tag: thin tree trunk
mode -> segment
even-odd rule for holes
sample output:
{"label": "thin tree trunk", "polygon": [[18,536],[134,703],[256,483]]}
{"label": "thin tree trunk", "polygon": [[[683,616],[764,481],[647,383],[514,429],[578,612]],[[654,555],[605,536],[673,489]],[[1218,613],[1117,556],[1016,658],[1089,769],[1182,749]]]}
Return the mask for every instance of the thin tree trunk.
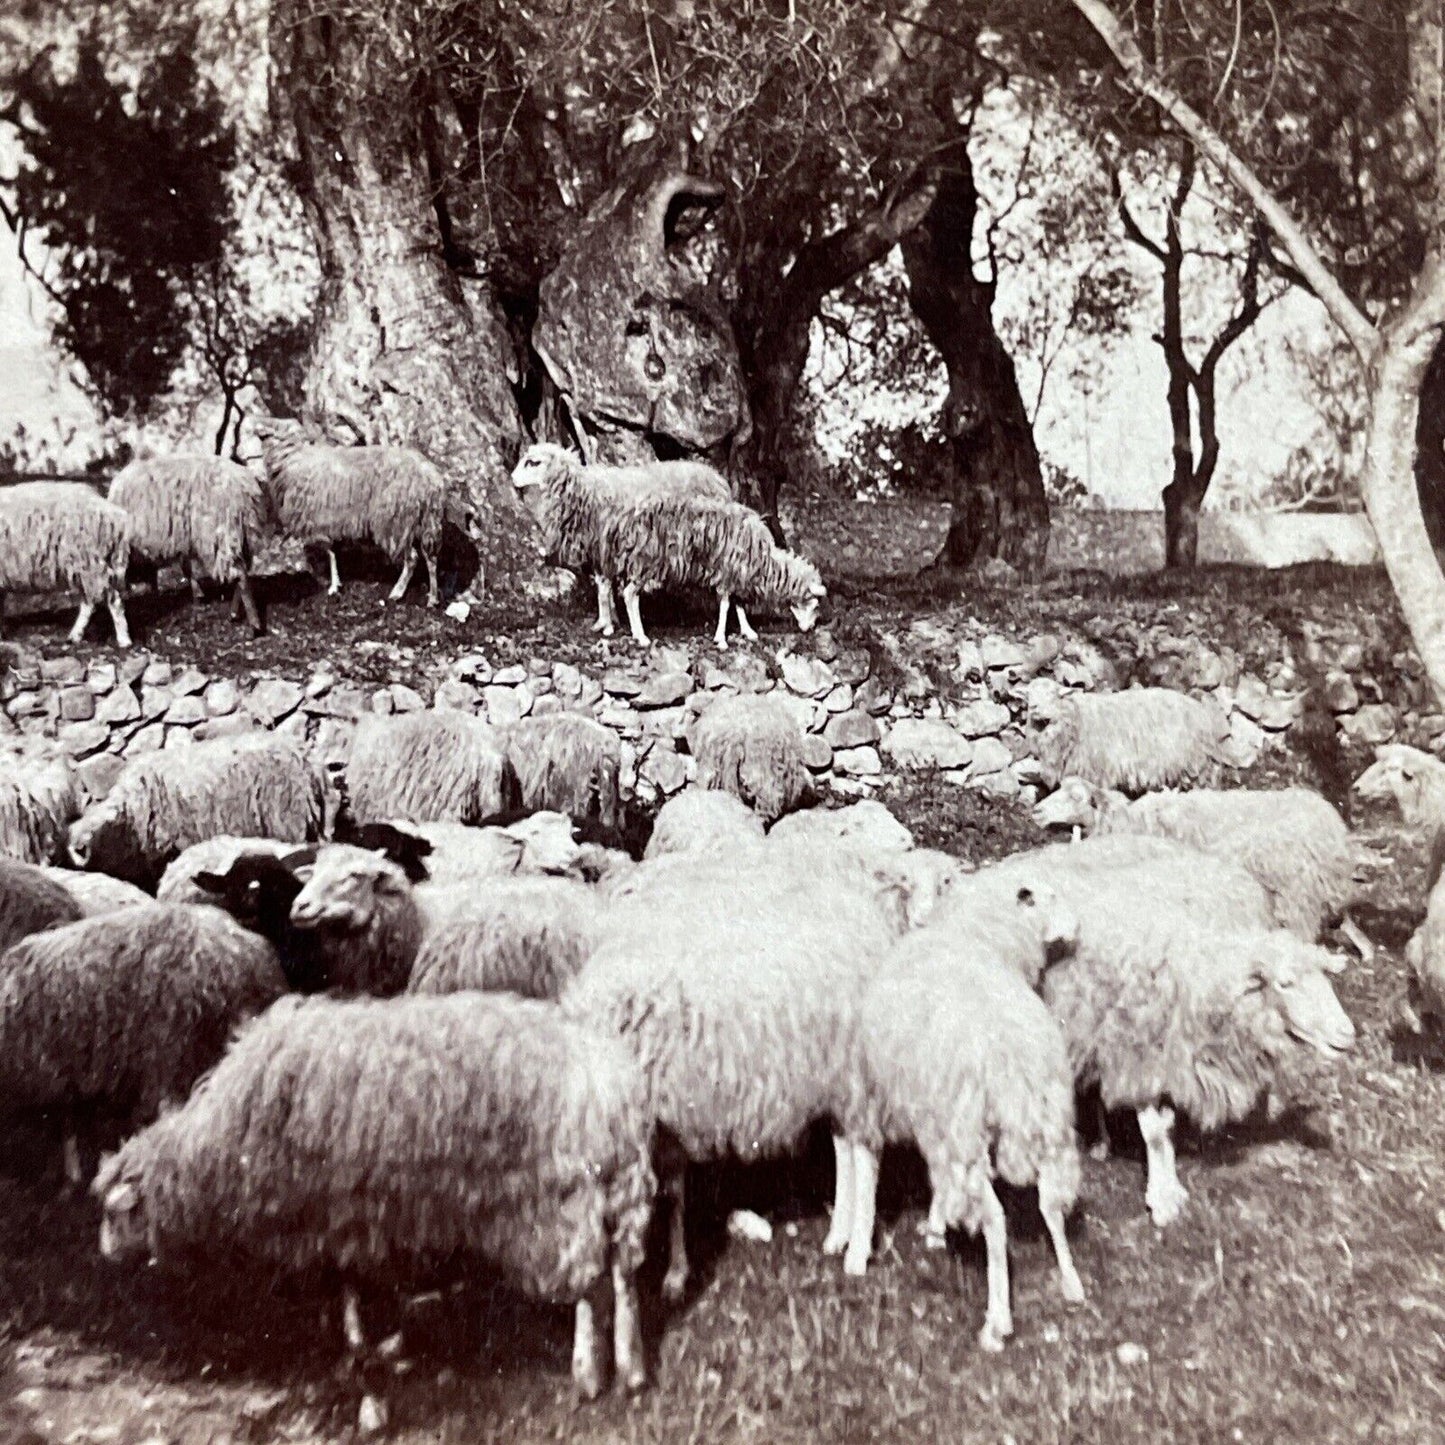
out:
{"label": "thin tree trunk", "polygon": [[523,432],[510,381],[519,371],[499,308],[485,286],[463,284],[447,265],[419,128],[406,117],[404,105],[350,104],[342,92],[316,79],[330,66],[345,76],[350,54],[343,23],[297,18],[288,4],[277,3],[272,17],[273,98],[292,126],[298,152],[297,185],[317,238],[324,276],[304,387],[308,418],[339,439],[414,445],[440,466],[452,490],[459,521],[466,512],[477,527],[488,573],[520,580],[537,568],[507,476]]}
{"label": "thin tree trunk", "polygon": [[944,428],[951,445],[953,468],[953,513],[944,547],[935,565],[948,570],[970,568],[992,557],[1003,558],[1028,576],[1042,572],[1050,524],[1040,462],[1013,362],[998,336],[992,317],[994,286],[975,277],[970,252],[978,197],[966,148],[960,145],[938,175],[937,193],[922,223],[901,241],[909,281],[911,305],[948,370],[949,390],[944,409]]}
{"label": "thin tree trunk", "polygon": [[1181,231],[1181,213],[1194,184],[1195,155],[1187,145],[1180,164],[1179,176],[1166,219],[1163,253],[1161,345],[1167,366],[1167,395],[1172,437],[1172,479],[1163,491],[1167,568],[1194,567],[1197,557],[1198,515],[1204,494],[1198,488],[1195,467],[1191,388],[1192,370],[1184,345],[1182,275],[1185,254]]}

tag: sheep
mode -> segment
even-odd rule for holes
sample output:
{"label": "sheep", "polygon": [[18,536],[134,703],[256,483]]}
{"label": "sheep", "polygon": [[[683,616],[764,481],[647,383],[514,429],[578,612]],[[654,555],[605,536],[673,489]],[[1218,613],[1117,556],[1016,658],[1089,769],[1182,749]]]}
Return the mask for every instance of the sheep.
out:
{"label": "sheep", "polygon": [[698,764],[698,786],[730,791],[771,823],[812,797],[813,785],[803,756],[803,736],[792,714],[776,699],[765,694],[720,697],[690,725],[687,742]]}
{"label": "sheep", "polygon": [[330,575],[328,596],[341,590],[334,545],[338,541],[369,542],[380,548],[402,570],[386,600],[400,602],[409,587],[419,553],[428,576],[427,607],[439,604],[437,557],[441,542],[447,497],[446,483],[437,468],[416,449],[400,446],[337,446],[309,441],[299,430],[278,429],[274,422],[262,427],[267,502],[282,535],[326,547]]}
{"label": "sheep", "polygon": [[[1146,1203],[1157,1227],[1176,1220],[1187,1198],[1175,1170],[1170,1131],[1177,1108],[1207,1131],[1246,1116],[1271,1089],[1291,1038],[1330,1057],[1351,1047],[1355,1031],[1324,976],[1335,969],[1329,953],[1272,924],[1207,913],[1204,900],[1182,904],[1160,865],[1072,870],[1045,862],[1044,876],[1078,917],[1078,947],[1044,973],[1040,993],[1062,1028],[1079,1088],[1097,1087],[1105,1110],[1129,1106],[1137,1112],[1148,1155]],[[1044,854],[1070,851],[1068,845],[982,869],[1006,875],[1026,865],[1033,871]]]}
{"label": "sheep", "polygon": [[650,1125],[639,1071],[618,1043],[570,1022],[552,1005],[507,996],[468,994],[388,1000],[287,999],[249,1026],[186,1104],[126,1143],[98,1174],[93,1190],[103,1203],[100,1250],[108,1260],[150,1259],[177,1267],[220,1248],[290,1272],[330,1266],[350,1281],[369,1278],[391,1285],[458,1257],[482,1260],[529,1294],[577,1302],[572,1375],[583,1398],[599,1395],[606,1373],[597,1338],[597,1313],[613,1294],[613,1353],[618,1374],[630,1392],[647,1382],[635,1285],[655,1192]]}
{"label": "sheep", "polygon": [[623,812],[620,794],[621,742],[614,731],[581,714],[563,712],[522,719],[507,733],[506,750],[520,787],[521,805],[527,812],[552,811],[564,813],[578,821],[591,821],[607,828],[617,828]]}
{"label": "sheep", "polygon": [[129,560],[129,520],[126,513],[82,483],[30,482],[0,487],[0,629],[3,629],[4,596],[7,591],[40,592],[78,590],[82,601],[68,640],[79,643],[99,602],[104,601],[110,613],[117,645],[127,650],[132,643],[122,597]]}
{"label": "sheep", "polygon": [[[996,1174],[1017,1187],[1036,1185],[1042,1215],[1058,1262],[1064,1300],[1081,1304],[1085,1293],[1070,1253],[1063,1223],[1076,1202],[1081,1170],[1074,1120],[1074,1080],[1061,1030],[1031,986],[1054,948],[1073,945],[1077,925],[1042,883],[975,879],[947,928],[933,926],[911,933],[895,946],[862,996],[860,1032],[865,1088],[877,1107],[876,1131],[868,1141],[875,1156],[882,1141],[917,1143],[927,1164],[934,1191],[927,1231],[930,1243],[941,1244],[945,1227],[957,1223],[984,1235],[988,1259],[988,1308],[979,1344],[995,1352],[1011,1332],[1005,1216],[991,1181]],[[865,1184],[849,1215],[847,1195],[840,1193],[844,1233],[872,1232],[874,1171],[860,1170],[856,1143],[852,1170]]]}
{"label": "sheep", "polygon": [[415,958],[407,988],[411,993],[440,994],[469,989],[514,992],[530,998],[555,999],[587,960],[600,921],[599,899],[584,883],[562,878],[516,878],[493,883],[468,904],[463,915],[428,932]]}
{"label": "sheep", "polygon": [[544,810],[507,825],[479,827],[453,822],[416,823],[393,820],[377,823],[348,824],[337,830],[336,841],[382,852],[403,868],[410,880],[447,884],[471,883],[518,874],[548,874],[583,877],[590,854],[577,842],[575,825],[566,814]]}
{"label": "sheep", "polygon": [[[814,565],[777,546],[759,514],[727,497],[649,486],[620,496],[604,481],[599,483],[563,449],[542,445],[529,448],[513,471],[513,484],[521,492],[541,488],[538,506],[546,538],[577,537],[573,569],[589,564],[599,577],[620,582],[633,638],[644,647],[650,645],[640,618],[640,595],[647,591],[706,585],[715,591],[720,609],[714,641],[725,649],[729,605],[734,605],[742,635],[757,639],[738,598],[755,598],[767,607],[790,606],[801,631],[811,630],[826,590]],[[603,621],[602,584],[599,580],[599,622]]]}
{"label": "sheep", "polygon": [[108,499],[127,513],[130,521],[131,560],[146,565],[153,579],[157,567],[179,562],[197,600],[201,594],[193,567],[220,584],[234,582],[232,616],[239,616],[242,608],[252,632],[258,634],[262,627],[250,583],[249,566],[263,536],[264,502],[260,483],[244,466],[215,455],[183,455],[133,461],[112,479]]}
{"label": "sheep", "polygon": [[264,837],[298,844],[321,837],[326,818],[324,781],[293,742],[276,734],[258,733],[204,740],[182,751],[163,751],[128,760],[109,795],[86,810],[69,830],[70,859],[79,867],[104,872],[142,886],[154,886],[169,861],[190,845],[223,834]]}
{"label": "sheep", "polygon": [[768,833],[772,841],[783,841],[798,838],[823,841],[840,839],[865,843],[872,851],[907,851],[916,845],[910,830],[893,816],[883,804],[873,799],[862,799],[840,808],[817,808],[796,812],[777,821]]}
{"label": "sheep", "polygon": [[1171,838],[1246,867],[1267,892],[1274,922],[1312,943],[1331,920],[1343,919],[1343,929],[1366,958],[1371,950],[1346,913],[1354,891],[1355,852],[1348,827],[1327,800],[1312,790],[1297,787],[1274,790],[1201,790],[1148,794],[1131,802],[1119,794],[1098,790],[1081,778],[1070,778],[1034,808],[1034,820],[1044,827],[1065,826],[1092,828],[1099,833],[1149,834]]}
{"label": "sheep", "polygon": [[460,712],[436,711],[390,716],[366,714],[357,727],[345,773],[350,816],[357,824],[401,820],[412,823],[452,822],[484,824],[519,810],[520,792],[514,769],[506,754],[505,739],[480,718]]}
{"label": "sheep", "polygon": [[[1405,951],[1405,958],[1417,981],[1425,1012],[1445,1018],[1445,887],[1437,879],[1430,890],[1425,918],[1409,939]],[[1419,1018],[1412,1018],[1411,1023],[1418,1026]]]}
{"label": "sheep", "polygon": [[1430,846],[1426,888],[1427,895],[1432,891],[1445,863],[1445,763],[1431,754],[1405,744],[1390,744],[1376,748],[1376,760],[1355,781],[1353,788],[1362,798],[1372,801],[1394,800],[1406,825],[1427,835]]}
{"label": "sheep", "polygon": [[[838,1141],[854,1139],[864,1124],[857,1046],[857,1004],[863,986],[898,934],[901,923],[864,870],[851,860],[829,855],[805,870],[785,868],[760,850],[738,861],[668,857],[637,869],[638,889],[616,895],[598,927],[590,959],[561,995],[568,1015],[623,1038],[643,1068],[651,1113],[662,1130],[659,1164],[664,1189],[673,1203],[665,1295],[680,1299],[688,1280],[683,1197],[684,1163],[735,1155],[749,1161],[788,1150],[813,1120],[831,1118]],[[844,1261],[850,1273],[866,1270],[866,1254]]]}
{"label": "sheep", "polygon": [[68,758],[52,746],[34,739],[25,738],[0,741],[0,855],[40,865],[54,861],[64,854],[69,826],[81,813],[80,797],[72,764]]}
{"label": "sheep", "polygon": [[42,864],[41,870],[47,877],[64,888],[79,908],[81,917],[94,917],[153,902],[152,896],[133,885],[107,875]]}
{"label": "sheep", "polygon": [[[154,903],[77,921],[28,937],[0,955],[0,1096],[14,1109],[69,1109],[102,1100],[125,1111],[134,1122],[148,1121],[167,1102],[181,1099],[221,1054],[234,1027],[285,993],[286,983],[272,948],[218,910]],[[73,1131],[66,1136],[66,1175],[78,1183],[79,1163]]]}
{"label": "sheep", "polygon": [[660,461],[630,466],[586,464],[566,448],[541,442],[526,448],[513,474],[514,486],[535,499],[542,532],[542,555],[550,563],[576,573],[591,570],[595,575],[598,615],[594,630],[611,637],[616,627],[611,576],[602,571],[600,549],[603,521],[612,511],[641,496],[684,495],[710,496],[723,501],[732,499],[727,479],[705,463],[688,460]]}
{"label": "sheep", "polygon": [[1201,778],[1220,757],[1219,747],[1228,730],[1218,706],[1166,688],[1142,687],[1106,694],[1077,693],[1063,699],[1057,716],[1039,737],[1040,756],[1056,778],[1076,775],[1099,787],[1120,789],[1132,795]]}
{"label": "sheep", "polygon": [[760,815],[731,792],[690,785],[665,802],[658,812],[644,854],[645,861],[674,854],[729,856],[738,850],[760,844],[764,837],[764,823]]}
{"label": "sheep", "polygon": [[80,908],[73,896],[39,866],[0,858],[0,951],[31,934],[65,923],[75,922],[82,916]]}
{"label": "sheep", "polygon": [[167,865],[160,878],[155,894],[157,901],[175,903],[206,904],[215,902],[215,890],[197,881],[201,876],[225,874],[237,860],[244,856],[286,857],[298,852],[296,841],[281,841],[260,837],[245,837],[223,834],[205,839],[186,848]]}

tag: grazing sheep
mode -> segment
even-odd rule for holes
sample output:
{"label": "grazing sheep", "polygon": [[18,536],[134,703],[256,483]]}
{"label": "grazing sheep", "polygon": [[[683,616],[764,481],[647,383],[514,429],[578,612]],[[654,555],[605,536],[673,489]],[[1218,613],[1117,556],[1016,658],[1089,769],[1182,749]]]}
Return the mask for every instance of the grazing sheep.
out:
{"label": "grazing sheep", "polygon": [[69,825],[79,816],[82,807],[71,760],[52,746],[34,739],[0,740],[0,854],[25,862],[47,864],[64,855]]}
{"label": "grazing sheep", "polygon": [[[512,477],[518,491],[541,488],[540,512],[547,546],[560,537],[579,538],[571,565],[576,569],[588,564],[601,578],[620,583],[633,637],[644,646],[650,644],[641,624],[640,597],[644,592],[704,585],[716,593],[720,610],[714,641],[725,648],[729,604],[734,604],[743,636],[756,637],[738,598],[754,599],[767,608],[790,607],[801,630],[811,630],[826,590],[814,565],[777,546],[759,514],[727,498],[649,486],[620,497],[560,448],[535,446],[525,452]],[[599,582],[599,622],[603,618]]]}
{"label": "grazing sheep", "polygon": [[774,841],[806,840],[823,842],[841,840],[863,844],[872,852],[906,851],[916,846],[912,833],[875,799],[862,799],[838,808],[820,807],[796,812],[777,821],[769,832],[769,838]]}
{"label": "grazing sheep", "polygon": [[1040,756],[1056,777],[1078,776],[1101,788],[1116,788],[1133,795],[1198,779],[1219,759],[1219,747],[1228,729],[1219,707],[1167,688],[1143,687],[1120,692],[1099,694],[1077,693],[1062,700],[1057,717],[1043,732],[1039,741]]}
{"label": "grazing sheep", "polygon": [[623,814],[620,793],[621,744],[616,732],[581,714],[563,712],[522,719],[507,733],[506,751],[520,785],[521,805],[527,812],[550,811],[565,813],[578,822],[594,822],[605,828],[617,828]]}
{"label": "grazing sheep", "polygon": [[394,820],[412,823],[451,822],[484,824],[516,812],[520,805],[520,790],[502,736],[481,719],[461,712],[436,711],[390,716],[367,714],[358,723],[345,774],[350,816],[358,824]]}
{"label": "grazing sheep", "polygon": [[28,482],[0,488],[0,629],[3,629],[4,597],[8,591],[37,592],[78,591],[83,599],[68,640],[79,643],[98,604],[104,600],[110,614],[118,647],[130,648],[131,638],[123,602],[125,577],[129,561],[129,520],[126,513],[82,483]]}
{"label": "grazing sheep", "polygon": [[1437,879],[1430,891],[1425,919],[1412,935],[1405,948],[1405,958],[1416,978],[1425,1012],[1445,1019],[1445,886]]}
{"label": "grazing sheep", "polygon": [[584,883],[562,878],[517,878],[493,882],[467,903],[463,915],[431,930],[423,941],[411,970],[408,993],[441,994],[476,989],[492,992],[510,991],[529,998],[556,999],[564,986],[581,968],[591,951],[601,916],[601,901]]}
{"label": "grazing sheep", "polygon": [[[0,1097],[12,1108],[76,1108],[99,1100],[122,1109],[137,1123],[152,1118],[165,1103],[183,1098],[198,1078],[220,1057],[235,1026],[279,997],[287,987],[272,949],[217,909],[151,904],[78,921],[27,938],[0,955]],[[79,1164],[72,1137],[66,1143],[67,1174],[77,1180]]]}
{"label": "grazing sheep", "polygon": [[688,745],[698,764],[698,786],[729,791],[771,823],[809,799],[814,789],[803,756],[803,735],[791,713],[778,700],[767,695],[744,695],[718,698],[690,725]]}
{"label": "grazing sheep", "polygon": [[[274,423],[262,428],[268,502],[281,534],[308,543],[319,543],[326,547],[330,572],[329,596],[341,590],[334,545],[338,540],[374,543],[402,570],[387,600],[400,601],[407,592],[419,554],[426,567],[428,582],[427,605],[434,608],[439,602],[437,560],[446,509],[446,483],[437,468],[416,449],[397,446],[338,446],[311,442],[298,430],[278,430]],[[475,585],[480,592],[483,585],[480,573]]]}
{"label": "grazing sheep", "polygon": [[764,837],[764,824],[760,815],[731,792],[690,785],[665,802],[658,812],[644,855],[646,861],[674,854],[727,857],[739,850],[761,843]]}
{"label": "grazing sheep", "polygon": [[98,1174],[93,1191],[104,1201],[101,1251],[108,1259],[153,1259],[183,1268],[190,1258],[227,1250],[291,1272],[330,1266],[350,1281],[369,1278],[391,1286],[459,1257],[484,1261],[529,1294],[577,1303],[572,1375],[584,1398],[600,1394],[607,1371],[597,1337],[597,1313],[613,1294],[615,1363],[627,1390],[646,1383],[634,1277],[641,1262],[656,1184],[650,1164],[651,1125],[637,1068],[616,1042],[568,1021],[553,1004],[469,993],[385,1001],[286,1000],[248,1027],[186,1104],[125,1144]]}
{"label": "grazing sheep", "polygon": [[109,500],[124,510],[130,520],[131,560],[151,569],[179,562],[196,598],[200,593],[193,567],[220,584],[235,582],[232,615],[239,616],[242,607],[253,634],[262,629],[249,578],[250,562],[263,537],[264,500],[260,483],[244,466],[215,455],[186,455],[133,461],[115,477],[108,492]]}
{"label": "grazing sheep", "polygon": [[[899,921],[865,871],[850,859],[829,855],[806,870],[783,867],[759,850],[738,861],[668,857],[637,869],[638,890],[617,893],[600,924],[591,956],[561,997],[572,1017],[621,1036],[643,1068],[651,1113],[663,1131],[659,1164],[673,1207],[665,1294],[679,1299],[688,1279],[682,1197],[685,1161],[727,1157],[753,1160],[788,1151],[811,1122],[828,1117],[843,1140],[858,1137],[864,1121],[857,1047],[857,1008],[862,989],[899,933]],[[866,1255],[847,1263],[854,1273],[866,1268]]]}
{"label": "grazing sheep", "polygon": [[1033,810],[1039,825],[1091,828],[1099,833],[1145,834],[1171,838],[1246,867],[1268,894],[1274,922],[1312,943],[1327,924],[1345,916],[1354,891],[1355,854],[1349,830],[1336,810],[1321,795],[1303,787],[1274,790],[1201,790],[1147,794],[1131,803],[1120,794],[1101,791],[1080,778],[1070,778]]}
{"label": "grazing sheep", "polygon": [[274,734],[260,733],[206,740],[183,750],[166,750],[128,761],[108,796],[88,808],[70,830],[69,844],[72,860],[78,867],[105,872],[142,886],[154,886],[169,862],[190,845],[221,835],[253,836],[300,844],[321,837],[325,819],[325,791],[322,777],[291,740]]}
{"label": "grazing sheep", "polygon": [[94,873],[68,868],[45,865],[41,869],[47,877],[64,888],[77,904],[81,917],[94,917],[157,901],[148,894],[134,885],[101,873]]}
{"label": "grazing sheep", "polygon": [[[862,997],[860,1030],[865,1086],[878,1108],[876,1131],[868,1141],[875,1156],[881,1141],[917,1143],[934,1185],[928,1232],[937,1244],[952,1223],[984,1235],[988,1260],[988,1308],[979,1343],[986,1350],[999,1350],[1011,1331],[1005,1215],[991,1182],[998,1175],[1016,1187],[1037,1186],[1040,1209],[1057,1258],[1065,1301],[1080,1304],[1085,1296],[1065,1236],[1065,1219],[1076,1201],[1081,1171],[1074,1121],[1074,1080],[1061,1030],[1031,986],[1053,948],[1074,943],[1077,925],[1042,883],[1026,886],[982,878],[957,899],[947,927],[924,927],[899,941]],[[875,1168],[861,1168],[856,1144],[852,1169],[866,1192],[856,1198],[839,1232],[851,1236],[872,1228]]]}
{"label": "grazing sheep", "polygon": [[549,563],[577,573],[588,571],[595,573],[598,615],[594,629],[610,637],[616,628],[612,592],[613,578],[602,570],[601,543],[604,517],[641,496],[699,495],[729,501],[732,493],[725,478],[707,464],[688,460],[660,461],[635,466],[585,465],[574,453],[553,444],[539,442],[526,449],[513,475],[514,485],[534,499],[542,532],[542,554]]}
{"label": "grazing sheep", "polygon": [[0,951],[31,934],[62,924],[77,921],[82,915],[76,900],[60,883],[53,880],[45,870],[36,865],[0,858]]}

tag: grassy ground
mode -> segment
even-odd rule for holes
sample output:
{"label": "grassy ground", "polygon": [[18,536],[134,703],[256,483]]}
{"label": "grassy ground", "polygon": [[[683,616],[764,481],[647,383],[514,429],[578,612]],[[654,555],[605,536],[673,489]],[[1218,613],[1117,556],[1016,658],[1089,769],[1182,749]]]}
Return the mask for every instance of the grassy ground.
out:
{"label": "grassy ground", "polygon": [[[769,1169],[709,1172],[697,1193],[696,1289],[681,1310],[664,1311],[652,1280],[647,1303],[656,1381],[643,1397],[575,1408],[568,1383],[570,1317],[491,1293],[426,1301],[405,1318],[408,1368],[382,1382],[396,1438],[406,1441],[759,1441],[1222,1442],[1428,1441],[1445,1439],[1445,1047],[1400,1025],[1406,982],[1400,951],[1422,908],[1424,853],[1386,818],[1364,817],[1359,826],[1372,862],[1361,919],[1382,948],[1371,965],[1352,964],[1338,988],[1361,1033],[1356,1053],[1330,1072],[1308,1074],[1309,1109],[1182,1146],[1180,1170],[1193,1199],[1182,1223],[1161,1235],[1144,1212],[1141,1146],[1125,1122],[1110,1161],[1089,1161],[1072,1237],[1090,1300],[1075,1313],[1063,1309],[1047,1244],[1027,1196],[1010,1201],[1017,1336],[1001,1357],[981,1355],[974,1342],[985,1304],[982,1249],[960,1238],[946,1256],[925,1251],[915,1233],[925,1199],[916,1158],[889,1156],[877,1259],[866,1280],[850,1280],[820,1254],[830,1169],[826,1140],[815,1139],[801,1158]],[[353,1435],[360,1382],[337,1369],[335,1306],[327,1292],[234,1273],[176,1279],[112,1272],[98,1260],[94,1204],[61,1194],[57,1152],[44,1136],[14,1132],[0,1139],[0,1445],[66,1442],[345,1440]],[[1184,583],[1076,584],[947,600],[923,583],[842,581],[835,629],[894,633],[982,614],[1002,626],[1065,625],[1110,636],[1121,619],[1194,629],[1247,651],[1262,622],[1293,627],[1306,615],[1391,633],[1397,626],[1379,577],[1314,572],[1283,579],[1220,571]],[[407,607],[377,616],[375,584],[330,601],[299,596],[273,603],[273,637],[244,645],[224,631],[215,607],[158,614],[150,630],[157,650],[219,668],[372,659],[380,681],[467,649],[601,660],[578,615],[558,608],[486,613],[462,628]],[[924,780],[884,795],[925,841],[979,858],[1032,842],[1028,816]],[[778,1227],[767,1246],[726,1239],[721,1221],[738,1204],[761,1209]],[[690,614],[660,628],[664,639],[699,631]]]}

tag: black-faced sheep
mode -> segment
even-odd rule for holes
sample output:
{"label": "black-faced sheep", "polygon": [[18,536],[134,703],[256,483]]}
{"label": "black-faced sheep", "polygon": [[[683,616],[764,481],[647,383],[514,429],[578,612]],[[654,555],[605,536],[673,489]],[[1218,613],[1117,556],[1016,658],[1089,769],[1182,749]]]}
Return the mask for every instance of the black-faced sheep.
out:
{"label": "black-faced sheep", "polygon": [[160,902],[199,904],[215,902],[215,889],[197,880],[203,877],[227,874],[237,859],[256,856],[282,858],[299,852],[296,841],[282,841],[261,837],[242,837],[223,834],[205,839],[186,848],[167,865],[156,888],[155,897]]}
{"label": "black-faced sheep", "polygon": [[446,511],[447,489],[440,471],[424,456],[413,448],[393,446],[336,446],[309,441],[300,431],[271,424],[257,427],[263,439],[269,507],[281,534],[304,542],[324,544],[329,560],[331,596],[341,589],[333,544],[341,540],[374,543],[402,570],[387,599],[398,602],[405,595],[420,555],[428,575],[427,606],[439,603],[437,559]]}
{"label": "black-faced sheep", "polygon": [[1167,688],[1143,687],[1115,693],[1077,693],[1063,699],[1056,717],[1039,738],[1040,755],[1055,777],[1078,776],[1101,788],[1117,788],[1131,795],[1201,779],[1220,758],[1219,748],[1228,730],[1222,711],[1216,705]]}
{"label": "black-faced sheep", "polygon": [[103,601],[109,610],[118,646],[128,649],[131,638],[122,598],[129,559],[129,520],[125,512],[82,483],[28,482],[0,488],[0,627],[3,631],[4,596],[7,591],[36,592],[79,591],[82,602],[68,639],[79,642],[98,604]]}
{"label": "black-faced sheep", "polygon": [[221,835],[255,836],[300,844],[320,837],[325,823],[325,791],[322,777],[292,741],[273,734],[259,733],[203,741],[183,750],[165,750],[128,761],[108,796],[91,806],[70,829],[69,847],[75,865],[153,887],[169,862],[190,845]]}
{"label": "black-faced sheep", "polygon": [[578,1303],[572,1374],[583,1397],[597,1396],[607,1375],[596,1318],[613,1294],[615,1363],[624,1386],[637,1390],[646,1378],[635,1286],[656,1185],[650,1164],[651,1124],[639,1073],[618,1042],[567,1021],[553,1004],[470,993],[385,1001],[286,1000],[248,1027],[188,1102],[125,1144],[94,1182],[105,1209],[100,1248],[109,1259],[155,1259],[163,1265],[229,1249],[285,1271],[330,1266],[351,1280],[373,1279],[391,1286],[458,1257],[486,1262],[528,1294]]}
{"label": "black-faced sheep", "polygon": [[393,821],[484,824],[517,812],[521,795],[503,736],[481,719],[465,713],[444,711],[385,716],[368,713],[358,724],[345,773],[350,816],[357,824]]}
{"label": "black-faced sheep", "polygon": [[80,815],[81,805],[73,767],[67,757],[52,746],[35,739],[25,738],[0,741],[0,854],[30,863],[46,864],[64,855],[69,825]]}
{"label": "black-faced sheep", "polygon": [[794,717],[780,701],[767,695],[740,695],[718,698],[691,725],[688,736],[689,747],[698,764],[698,786],[729,791],[771,823],[811,798],[813,785],[804,760],[803,735]]}
{"label": "black-faced sheep", "polygon": [[215,455],[182,455],[132,461],[114,478],[107,496],[129,516],[132,565],[143,564],[153,576],[159,567],[179,562],[196,597],[200,597],[196,571],[221,584],[234,582],[233,617],[243,609],[252,631],[259,634],[262,626],[250,585],[249,566],[263,538],[264,501],[260,482],[244,466]]}
{"label": "black-faced sheep", "polygon": [[[221,1055],[236,1024],[270,1005],[287,987],[271,947],[216,909],[151,904],[74,922],[24,939],[0,955],[0,1096],[10,1108],[75,1108],[101,1100],[143,1123],[169,1101],[178,1101]],[[79,1158],[68,1141],[67,1172],[75,1179]]]}
{"label": "black-faced sheep", "polygon": [[0,858],[0,951],[31,934],[62,924],[77,921],[82,915],[79,905],[63,885],[51,878],[45,870],[38,866]]}
{"label": "black-faced sheep", "polygon": [[594,822],[606,828],[617,828],[623,815],[620,793],[621,744],[616,732],[580,714],[563,712],[522,719],[507,732],[506,751],[519,783],[522,808],[529,813],[548,811],[564,813],[579,822]]}

